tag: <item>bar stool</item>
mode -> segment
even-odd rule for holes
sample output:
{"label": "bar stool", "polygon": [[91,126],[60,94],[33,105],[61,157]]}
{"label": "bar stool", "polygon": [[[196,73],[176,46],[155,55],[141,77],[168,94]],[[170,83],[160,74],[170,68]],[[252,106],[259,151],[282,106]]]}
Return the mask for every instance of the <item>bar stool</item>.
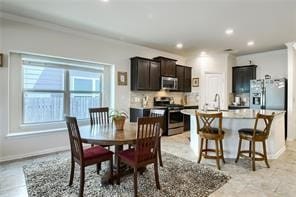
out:
{"label": "bar stool", "polygon": [[[239,143],[237,157],[235,161],[237,163],[241,154],[246,153],[248,153],[248,157],[250,157],[252,162],[252,170],[254,171],[256,170],[255,165],[255,161],[265,161],[267,167],[270,168],[269,164],[268,163],[266,149],[266,141],[268,138],[270,131],[271,126],[274,116],[274,112],[270,115],[265,115],[258,113],[257,112],[255,124],[253,129],[251,128],[244,128],[239,130]],[[256,142],[262,142],[263,148],[263,154],[258,152],[256,152],[255,148]],[[241,146],[242,140],[246,140],[249,141],[249,150],[241,150]],[[264,122],[265,126],[266,127],[262,130],[257,130],[258,123],[260,120]],[[259,159],[256,155],[260,156]]]}
{"label": "bar stool", "polygon": [[[220,171],[220,159],[222,159],[223,163],[225,163],[223,149],[223,145],[222,141],[224,137],[224,133],[225,133],[222,129],[222,112],[216,113],[204,113],[196,112],[197,132],[199,135],[201,139],[201,141],[199,153],[198,163],[200,163],[202,156],[205,158],[210,159],[215,159],[216,161],[217,167]],[[208,146],[208,140],[214,140],[215,142],[215,149],[209,149]],[[218,119],[218,128],[212,127],[211,124],[215,121],[213,120]],[[210,155],[208,155],[208,152],[212,152],[216,153],[216,156]],[[204,139],[205,141],[205,148],[203,148],[204,144]],[[200,123],[201,124],[202,122],[203,126],[201,127]]]}

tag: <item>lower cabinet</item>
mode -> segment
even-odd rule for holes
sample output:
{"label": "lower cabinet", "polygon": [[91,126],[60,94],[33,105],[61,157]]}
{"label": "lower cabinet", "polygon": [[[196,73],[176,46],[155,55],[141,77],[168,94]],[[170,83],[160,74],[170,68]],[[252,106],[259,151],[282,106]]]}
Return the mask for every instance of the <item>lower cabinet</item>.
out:
{"label": "lower cabinet", "polygon": [[142,117],[149,116],[150,114],[150,109],[142,108],[130,108],[130,122],[137,122],[137,119]]}
{"label": "lower cabinet", "polygon": [[[184,131],[190,131],[191,127],[190,126],[190,115],[185,115],[184,113]],[[198,106],[184,106],[184,109],[198,109]]]}

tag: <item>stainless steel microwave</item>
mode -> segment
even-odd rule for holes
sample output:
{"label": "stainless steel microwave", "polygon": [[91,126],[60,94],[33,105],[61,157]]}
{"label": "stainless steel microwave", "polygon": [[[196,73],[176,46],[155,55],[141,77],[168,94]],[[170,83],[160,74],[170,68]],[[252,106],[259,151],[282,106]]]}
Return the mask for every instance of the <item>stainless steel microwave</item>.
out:
{"label": "stainless steel microwave", "polygon": [[166,90],[177,90],[178,88],[178,80],[177,78],[169,77],[162,77],[161,80],[161,89]]}

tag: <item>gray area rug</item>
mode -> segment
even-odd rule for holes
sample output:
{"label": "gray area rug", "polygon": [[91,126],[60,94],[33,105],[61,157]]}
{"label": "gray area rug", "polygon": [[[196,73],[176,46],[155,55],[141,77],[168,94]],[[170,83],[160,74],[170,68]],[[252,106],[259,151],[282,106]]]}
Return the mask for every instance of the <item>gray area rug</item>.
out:
{"label": "gray area rug", "polygon": [[[184,197],[191,196],[207,196],[225,184],[230,178],[219,171],[172,155],[167,153],[163,153],[164,167],[159,167],[161,190],[157,190],[155,183],[153,165],[149,165],[143,175],[138,175],[138,191],[140,196],[168,196],[175,197],[180,196]],[[70,170],[70,157],[69,153],[61,153],[49,158],[38,159],[23,167],[27,185],[28,195],[31,196],[41,197],[66,196],[77,196],[79,189],[79,166],[76,164],[74,179],[72,187],[68,186]],[[102,186],[100,182],[102,174],[108,169],[108,162],[103,162],[102,169],[100,175],[96,174],[95,166],[86,167],[86,175],[84,192],[84,196],[112,196],[121,197],[133,196],[133,176],[131,175],[122,178],[120,185],[113,184],[115,185]]]}

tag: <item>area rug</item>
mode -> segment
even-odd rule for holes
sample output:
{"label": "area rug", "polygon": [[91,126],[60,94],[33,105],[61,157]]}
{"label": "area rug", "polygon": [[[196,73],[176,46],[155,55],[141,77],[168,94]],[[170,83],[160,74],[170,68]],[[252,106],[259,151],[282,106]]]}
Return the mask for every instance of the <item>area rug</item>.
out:
{"label": "area rug", "polygon": [[[164,167],[159,167],[161,190],[157,190],[155,183],[153,165],[148,166],[146,171],[141,175],[138,176],[138,192],[140,196],[147,196],[152,197],[161,196],[175,197],[204,196],[208,196],[226,183],[230,178],[230,177],[217,170],[177,157],[167,153],[162,154]],[[70,169],[70,157],[69,153],[62,153],[48,159],[43,159],[36,160],[29,164],[23,167],[26,180],[28,194],[29,196],[44,197],[52,197],[73,196],[77,196],[79,189],[79,167],[77,164],[76,167],[73,184],[70,188],[68,185]],[[86,175],[84,192],[84,196],[99,196],[110,197],[108,196],[124,197],[133,196],[133,176],[129,175],[121,179],[121,185],[115,185],[102,186],[100,182],[102,174],[108,169],[108,162],[103,163],[100,175],[96,174],[95,166],[86,167]]]}

